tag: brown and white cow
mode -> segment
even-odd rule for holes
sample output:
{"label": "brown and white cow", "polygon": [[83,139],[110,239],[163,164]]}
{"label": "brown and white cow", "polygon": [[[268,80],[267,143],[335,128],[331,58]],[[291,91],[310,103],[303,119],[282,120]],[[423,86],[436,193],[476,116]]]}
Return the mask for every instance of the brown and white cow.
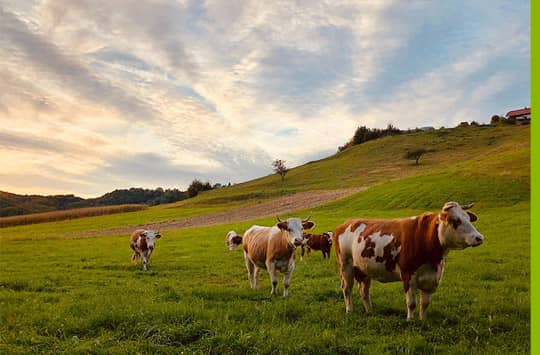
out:
{"label": "brown and white cow", "polygon": [[228,247],[229,251],[235,250],[239,248],[237,247],[242,244],[242,237],[237,234],[234,230],[230,230],[226,236],[226,243]]}
{"label": "brown and white cow", "polygon": [[340,267],[342,288],[347,312],[352,310],[351,292],[355,278],[359,284],[360,294],[365,311],[368,312],[371,305],[370,296],[370,285],[372,279],[384,282],[402,281],[405,293],[408,312],[407,319],[413,319],[416,306],[416,292],[420,289],[420,305],[419,318],[423,319],[432,295],[439,284],[444,270],[445,258],[450,250],[456,250],[482,245],[484,238],[471,223],[477,220],[477,216],[467,211],[473,204],[462,206],[455,202],[447,202],[439,213],[425,213],[419,216],[402,219],[382,220],[356,219],[349,220],[335,229],[335,250]]}
{"label": "brown and white cow", "polygon": [[307,255],[309,256],[312,249],[315,250],[319,250],[323,253],[323,258],[330,257],[330,252],[332,245],[333,232],[326,232],[321,234],[316,234],[304,233],[303,236],[304,239],[301,245],[302,250],[301,257],[303,258],[306,248],[307,250]]}
{"label": "brown and white cow", "polygon": [[277,295],[277,286],[278,280],[276,271],[279,270],[284,274],[284,298],[288,295],[289,284],[295,264],[295,252],[296,250],[295,241],[301,242],[303,230],[312,228],[315,224],[309,220],[309,218],[302,220],[298,218],[289,218],[283,222],[278,216],[278,221],[277,225],[271,227],[253,226],[244,233],[243,240],[244,256],[251,288],[258,288],[258,278],[260,269],[267,269],[270,275],[272,284],[271,295]]}
{"label": "brown and white cow", "polygon": [[133,232],[130,241],[130,246],[133,251],[132,262],[136,262],[138,256],[142,258],[143,268],[146,272],[148,262],[151,255],[154,249],[155,245],[155,239],[159,239],[161,236],[159,232],[155,232],[151,230],[138,229]]}

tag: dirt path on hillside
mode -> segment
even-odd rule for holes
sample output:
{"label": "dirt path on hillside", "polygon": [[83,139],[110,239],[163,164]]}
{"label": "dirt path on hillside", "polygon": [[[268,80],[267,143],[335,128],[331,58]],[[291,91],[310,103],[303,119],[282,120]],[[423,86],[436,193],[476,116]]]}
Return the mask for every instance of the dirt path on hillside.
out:
{"label": "dirt path on hillside", "polygon": [[93,231],[71,233],[65,236],[90,236],[116,234],[128,234],[138,227],[144,227],[150,229],[162,231],[216,225],[244,221],[264,217],[279,215],[284,215],[298,210],[317,206],[327,202],[332,201],[359,191],[366,189],[368,187],[356,187],[334,190],[317,190],[297,193],[292,195],[276,198],[271,200],[239,207],[232,208],[227,210],[205,215],[200,215],[169,221],[160,222],[134,226],[130,226]]}

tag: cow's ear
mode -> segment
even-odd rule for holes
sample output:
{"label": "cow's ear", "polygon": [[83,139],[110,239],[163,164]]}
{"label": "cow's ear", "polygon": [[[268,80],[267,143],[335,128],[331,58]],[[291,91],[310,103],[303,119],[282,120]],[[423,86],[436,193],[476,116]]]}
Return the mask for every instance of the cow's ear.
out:
{"label": "cow's ear", "polygon": [[144,231],[140,233],[140,236],[143,237],[147,237],[147,231]]}
{"label": "cow's ear", "polygon": [[309,222],[304,222],[303,225],[303,229],[308,230],[306,229],[311,229],[315,224],[311,221],[307,221]]}
{"label": "cow's ear", "polygon": [[470,222],[474,222],[478,220],[478,218],[474,213],[467,211],[466,213],[468,214],[470,218]]}
{"label": "cow's ear", "polygon": [[441,212],[439,215],[440,220],[446,224],[447,222],[448,224],[448,213],[446,212]]}
{"label": "cow's ear", "polygon": [[288,230],[288,225],[286,221],[281,221],[283,222],[278,223],[277,226],[280,230]]}
{"label": "cow's ear", "polygon": [[157,239],[161,238],[161,236],[158,232],[155,236],[155,238],[159,238]]}

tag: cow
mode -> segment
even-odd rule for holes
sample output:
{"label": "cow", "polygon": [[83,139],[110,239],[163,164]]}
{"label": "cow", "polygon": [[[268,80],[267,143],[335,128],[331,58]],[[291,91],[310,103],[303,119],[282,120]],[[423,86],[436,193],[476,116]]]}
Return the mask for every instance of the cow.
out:
{"label": "cow", "polygon": [[386,220],[350,219],[335,229],[335,252],[340,268],[342,289],[347,313],[352,311],[351,292],[355,278],[359,285],[360,295],[366,314],[371,306],[370,295],[371,279],[383,282],[401,281],[406,295],[407,319],[412,321],[416,305],[416,292],[420,289],[420,301],[419,318],[424,319],[432,296],[440,282],[444,269],[446,256],[450,250],[461,250],[470,246],[475,247],[483,244],[484,238],[471,223],[478,219],[476,215],[466,210],[474,205],[461,205],[456,202],[447,202],[439,213],[426,213],[410,218]]}
{"label": "cow", "polygon": [[242,244],[242,237],[237,234],[234,230],[230,230],[226,236],[226,243],[228,247],[229,251],[235,250],[239,248],[237,247]]}
{"label": "cow", "polygon": [[307,249],[307,255],[309,256],[312,249],[322,251],[323,258],[330,257],[330,252],[332,245],[333,232],[326,232],[321,234],[317,234],[303,233],[303,241],[301,245],[302,252],[301,253],[301,259],[304,255],[305,249]]}
{"label": "cow", "polygon": [[150,257],[154,249],[155,245],[155,239],[159,239],[161,236],[159,232],[155,232],[151,230],[137,229],[132,233],[130,240],[130,246],[133,252],[133,254],[131,258],[132,262],[136,262],[138,257],[140,256],[142,260],[143,266],[143,270],[147,271],[147,265]]}
{"label": "cow", "polygon": [[295,266],[295,255],[296,247],[295,242],[301,242],[303,230],[311,229],[315,224],[307,218],[302,220],[298,218],[289,218],[284,221],[277,217],[278,223],[271,227],[253,226],[246,231],[243,236],[243,245],[245,262],[248,272],[248,278],[252,289],[259,287],[258,286],[259,269],[267,269],[270,275],[272,284],[271,295],[277,295],[277,269],[284,274],[284,297],[288,296],[289,283]]}

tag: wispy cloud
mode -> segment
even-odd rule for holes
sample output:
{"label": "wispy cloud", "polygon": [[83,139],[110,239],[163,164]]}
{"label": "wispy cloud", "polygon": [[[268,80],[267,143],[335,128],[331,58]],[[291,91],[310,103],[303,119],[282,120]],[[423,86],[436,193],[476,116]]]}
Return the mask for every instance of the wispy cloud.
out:
{"label": "wispy cloud", "polygon": [[0,121],[11,128],[0,131],[0,158],[5,161],[1,188],[21,192],[72,192],[84,195],[103,193],[115,187],[135,185],[184,187],[195,177],[220,182],[237,182],[267,174],[273,158],[282,158],[294,165],[325,156],[349,139],[356,125],[385,126],[389,121],[402,128],[427,125],[450,126],[464,120],[486,121],[490,115],[527,104],[529,72],[529,2],[479,2],[439,3],[420,1],[406,2],[390,0],[372,2],[276,1],[151,1],[127,0],[35,1],[0,1]]}

